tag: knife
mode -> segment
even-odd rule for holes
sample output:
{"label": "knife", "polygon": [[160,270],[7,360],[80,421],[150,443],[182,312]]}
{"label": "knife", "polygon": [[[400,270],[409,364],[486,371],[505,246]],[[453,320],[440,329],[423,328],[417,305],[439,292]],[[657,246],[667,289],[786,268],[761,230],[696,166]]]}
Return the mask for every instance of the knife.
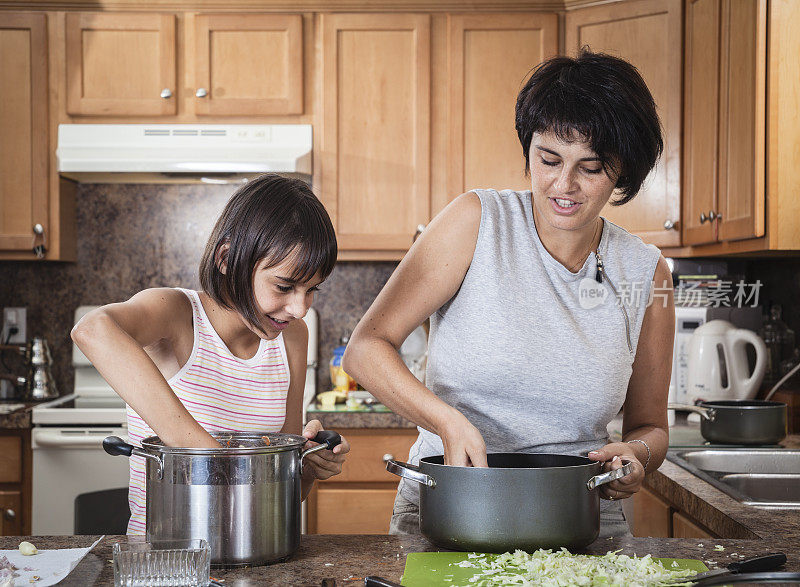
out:
{"label": "knife", "polygon": [[696,575],[679,579],[675,582],[698,582],[708,578],[726,574],[754,573],[774,570],[785,564],[787,558],[784,553],[770,553],[730,563],[727,567],[703,572]]}

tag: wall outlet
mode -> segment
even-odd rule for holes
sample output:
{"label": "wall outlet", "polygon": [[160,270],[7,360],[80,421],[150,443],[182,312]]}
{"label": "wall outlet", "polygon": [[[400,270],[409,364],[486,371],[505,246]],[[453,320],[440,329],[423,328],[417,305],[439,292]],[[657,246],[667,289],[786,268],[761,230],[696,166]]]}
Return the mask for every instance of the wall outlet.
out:
{"label": "wall outlet", "polygon": [[25,344],[27,340],[26,317],[26,307],[7,307],[3,309],[3,320],[0,343],[5,344]]}

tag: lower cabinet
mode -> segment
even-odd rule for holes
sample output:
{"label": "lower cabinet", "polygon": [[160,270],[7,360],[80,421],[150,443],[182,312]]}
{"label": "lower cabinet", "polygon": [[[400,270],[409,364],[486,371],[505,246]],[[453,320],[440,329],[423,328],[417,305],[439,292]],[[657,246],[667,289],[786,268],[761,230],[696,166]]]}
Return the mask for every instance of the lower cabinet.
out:
{"label": "lower cabinet", "polygon": [[342,473],[328,480],[317,482],[307,500],[307,533],[312,534],[384,534],[388,533],[393,504],[399,479],[385,470],[387,460],[394,459],[404,461],[408,459],[409,450],[417,437],[417,429],[337,429],[351,444],[351,450],[344,465]]}
{"label": "lower cabinet", "polygon": [[30,535],[31,531],[31,456],[30,429],[0,431],[0,536]]}
{"label": "lower cabinet", "polygon": [[688,516],[685,512],[681,512],[647,488],[643,488],[632,497],[634,511],[632,529],[633,536],[639,537],[705,538],[719,537]]}

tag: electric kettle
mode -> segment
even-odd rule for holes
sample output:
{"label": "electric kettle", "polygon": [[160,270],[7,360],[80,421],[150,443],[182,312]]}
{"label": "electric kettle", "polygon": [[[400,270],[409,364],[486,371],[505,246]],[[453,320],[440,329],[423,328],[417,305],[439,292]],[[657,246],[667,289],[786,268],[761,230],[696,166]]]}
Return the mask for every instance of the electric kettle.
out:
{"label": "electric kettle", "polygon": [[[750,399],[754,397],[763,378],[766,369],[767,349],[762,339],[752,331],[738,328],[729,322],[722,320],[712,320],[695,329],[689,342],[687,385],[687,396],[691,402],[698,400],[709,401]],[[755,351],[755,365],[751,374],[746,349],[747,345],[752,345]]]}

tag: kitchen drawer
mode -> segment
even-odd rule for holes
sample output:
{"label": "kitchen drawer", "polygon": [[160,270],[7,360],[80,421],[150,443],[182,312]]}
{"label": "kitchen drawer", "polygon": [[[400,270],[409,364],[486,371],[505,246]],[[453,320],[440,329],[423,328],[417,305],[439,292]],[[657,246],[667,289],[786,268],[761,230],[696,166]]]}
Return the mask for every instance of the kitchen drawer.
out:
{"label": "kitchen drawer", "polygon": [[363,482],[399,482],[399,477],[386,472],[386,459],[391,458],[403,461],[408,461],[409,450],[417,438],[417,429],[344,429],[339,431],[350,443],[351,449],[341,473],[322,483]]}
{"label": "kitchen drawer", "polygon": [[388,534],[396,489],[340,489],[329,485],[318,487],[315,501],[316,509],[316,534]]}
{"label": "kitchen drawer", "polygon": [[22,499],[21,492],[17,491],[0,491],[0,536],[16,536],[23,535],[22,528]]}
{"label": "kitchen drawer", "polygon": [[0,483],[18,483],[22,481],[22,439],[17,436],[0,436]]}

